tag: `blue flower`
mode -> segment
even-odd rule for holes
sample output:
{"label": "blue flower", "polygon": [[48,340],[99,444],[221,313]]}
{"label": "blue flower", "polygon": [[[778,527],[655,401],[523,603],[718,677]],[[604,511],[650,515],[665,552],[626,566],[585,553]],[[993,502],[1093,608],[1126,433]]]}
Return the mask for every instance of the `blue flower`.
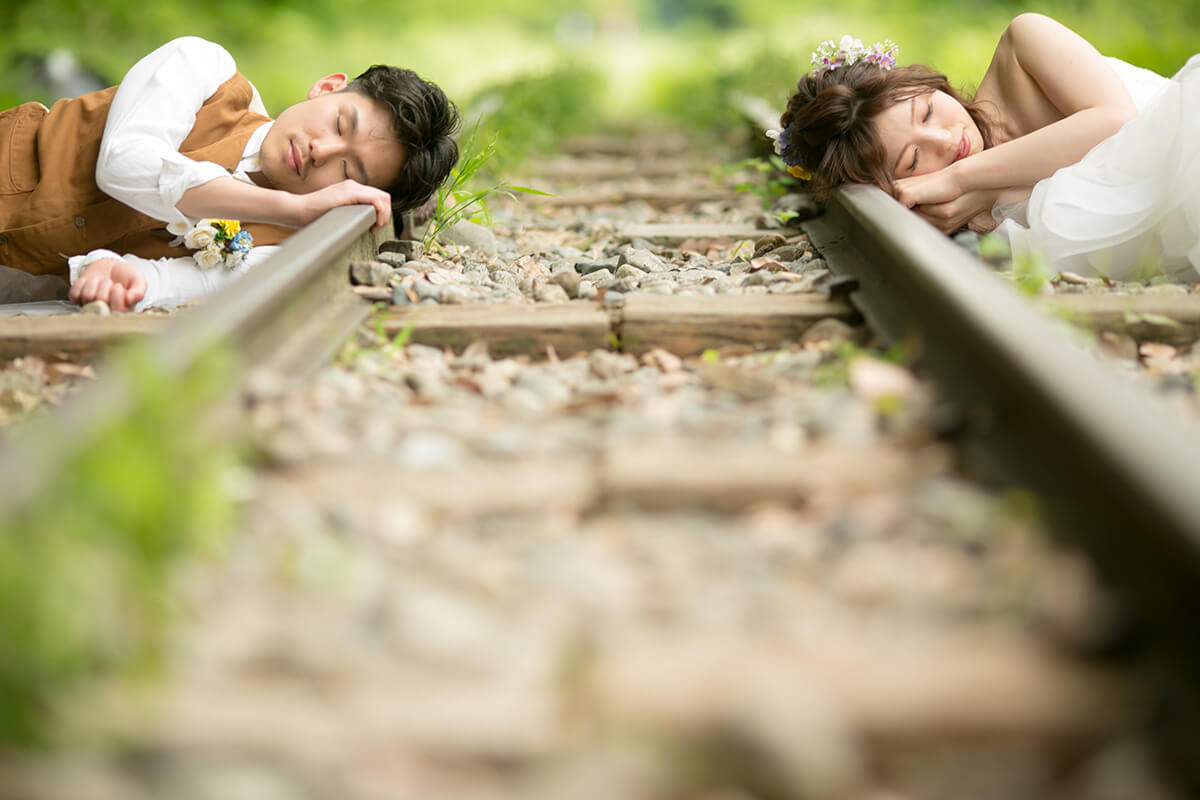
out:
{"label": "blue flower", "polygon": [[253,241],[252,236],[249,232],[243,229],[238,232],[229,243],[229,249],[245,252],[250,250]]}

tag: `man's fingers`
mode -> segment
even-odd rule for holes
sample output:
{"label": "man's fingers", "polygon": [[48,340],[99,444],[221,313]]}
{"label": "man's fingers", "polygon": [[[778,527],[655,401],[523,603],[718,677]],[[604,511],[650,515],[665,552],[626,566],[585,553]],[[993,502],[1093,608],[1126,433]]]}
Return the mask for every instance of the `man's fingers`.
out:
{"label": "man's fingers", "polygon": [[125,295],[126,301],[128,305],[131,309],[145,297],[147,287],[147,283],[144,276],[139,271],[128,284]]}
{"label": "man's fingers", "polygon": [[389,222],[391,215],[390,197],[386,200],[376,199],[374,203],[376,211],[376,224],[372,227],[371,232],[374,233],[381,229]]}
{"label": "man's fingers", "polygon": [[108,292],[107,301],[111,309],[115,311],[122,312],[127,311],[126,296],[125,288],[119,284],[113,284]]}

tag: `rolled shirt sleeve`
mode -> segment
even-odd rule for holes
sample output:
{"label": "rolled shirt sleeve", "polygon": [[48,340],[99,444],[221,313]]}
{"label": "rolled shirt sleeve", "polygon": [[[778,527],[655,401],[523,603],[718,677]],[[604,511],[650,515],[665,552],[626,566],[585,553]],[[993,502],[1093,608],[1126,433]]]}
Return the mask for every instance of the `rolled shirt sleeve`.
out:
{"label": "rolled shirt sleeve", "polygon": [[200,270],[191,256],[172,258],[148,259],[129,254],[121,255],[109,250],[95,250],[85,255],[72,256],[68,261],[70,283],[75,284],[89,263],[105,258],[121,259],[137,267],[146,279],[146,294],[133,311],[143,311],[150,308],[172,308],[212,294],[246,274],[253,267],[261,263],[278,250],[278,245],[265,245],[252,248],[241,265],[232,270],[220,268]]}
{"label": "rolled shirt sleeve", "polygon": [[[179,148],[194,126],[197,111],[236,70],[234,59],[222,46],[197,37],[183,37],[170,41],[138,61],[129,71],[115,92],[102,139],[96,171],[96,183],[105,193],[140,212],[165,222],[181,222],[188,219],[175,208],[185,191],[219,177],[229,176],[228,171],[217,163],[196,161],[181,154]],[[261,101],[255,91],[255,104],[261,108]]]}

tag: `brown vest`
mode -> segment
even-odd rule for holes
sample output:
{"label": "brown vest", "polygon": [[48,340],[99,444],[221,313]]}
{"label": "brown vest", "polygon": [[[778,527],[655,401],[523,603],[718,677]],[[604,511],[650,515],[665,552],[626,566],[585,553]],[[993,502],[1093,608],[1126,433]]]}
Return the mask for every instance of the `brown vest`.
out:
{"label": "brown vest", "polygon": [[[149,258],[184,256],[191,251],[168,246],[173,237],[165,231],[165,223],[138,212],[103,193],[94,182],[101,138],[116,86],[70,99],[59,100],[49,110],[37,103],[28,103],[0,113],[0,263],[36,274],[51,273],[67,279],[66,257],[102,248]],[[238,164],[251,134],[269,118],[248,111],[253,89],[244,77],[237,73],[208,98],[197,113],[195,125],[179,149],[182,154],[198,161],[211,161],[231,170]],[[278,243],[293,232],[291,228],[255,223],[243,226],[253,234],[255,245]]]}

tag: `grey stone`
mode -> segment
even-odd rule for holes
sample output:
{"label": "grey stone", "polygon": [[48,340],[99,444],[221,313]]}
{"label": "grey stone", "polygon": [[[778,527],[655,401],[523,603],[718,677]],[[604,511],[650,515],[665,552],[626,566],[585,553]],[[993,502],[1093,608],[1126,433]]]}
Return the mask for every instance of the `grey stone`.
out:
{"label": "grey stone", "polygon": [[422,258],[424,254],[423,244],[415,240],[389,240],[382,243],[379,247],[379,253],[390,252],[403,254],[409,260]]}
{"label": "grey stone", "polygon": [[610,290],[605,293],[603,299],[603,303],[606,307],[617,308],[623,307],[624,303],[624,295],[621,291]]}
{"label": "grey stone", "polygon": [[458,441],[445,434],[432,431],[415,431],[404,438],[399,444],[395,453],[396,462],[408,468],[416,469],[443,468],[453,466],[463,459],[463,447]]}
{"label": "grey stone", "polygon": [[759,257],[780,247],[786,244],[786,237],[778,233],[770,233],[761,237],[755,242],[754,257]]}
{"label": "grey stone", "polygon": [[381,250],[376,259],[395,268],[399,268],[403,266],[407,260],[407,256],[402,253]]}
{"label": "grey stone", "polygon": [[469,303],[471,297],[470,292],[461,286],[455,285],[446,285],[439,288],[437,298],[440,303],[449,305]]}
{"label": "grey stone", "polygon": [[417,277],[420,273],[416,270],[407,266],[396,269],[395,274],[401,277]]}
{"label": "grey stone", "polygon": [[636,358],[632,354],[619,353],[603,350],[594,350],[589,354],[588,361],[590,371],[599,378],[610,379],[636,370],[639,366]]}
{"label": "grey stone", "polygon": [[632,278],[636,280],[640,280],[646,277],[646,272],[628,263],[619,267],[614,274],[617,279]]}
{"label": "grey stone", "polygon": [[498,247],[496,238],[490,229],[483,225],[465,220],[459,220],[441,233],[440,239],[444,242],[464,247],[468,247],[491,256],[497,255]]}
{"label": "grey stone", "polygon": [[81,313],[103,316],[109,316],[112,312],[107,302],[100,300],[95,300],[82,306]]}
{"label": "grey stone", "polygon": [[567,272],[563,272],[557,273],[552,276],[551,281],[561,287],[566,293],[569,298],[577,298],[579,297],[582,280],[578,273],[573,271]]}
{"label": "grey stone", "polygon": [[610,290],[614,290],[623,293],[632,291],[638,288],[639,283],[636,278],[630,276],[616,279],[609,286]]}
{"label": "grey stone", "polygon": [[398,306],[411,305],[413,302],[408,293],[408,289],[411,285],[411,281],[403,284],[393,287],[392,296],[392,304]]}
{"label": "grey stone", "polygon": [[587,273],[583,277],[584,282],[589,282],[594,284],[598,284],[613,278],[612,272],[607,269],[602,269]]}
{"label": "grey stone", "polygon": [[393,275],[393,267],[381,261],[373,260],[371,261],[356,261],[351,263],[351,279],[354,284],[380,287],[388,285]]}
{"label": "grey stone", "polygon": [[857,329],[840,320],[832,318],[827,318],[818,321],[802,334],[799,340],[800,344],[806,344],[820,342],[838,343],[856,341],[859,337],[859,333],[861,329]]}
{"label": "grey stone", "polygon": [[617,265],[631,265],[645,272],[662,272],[667,271],[671,268],[660,258],[648,250],[631,248],[623,248]]}
{"label": "grey stone", "polygon": [[418,278],[413,280],[411,286],[420,301],[432,300],[436,302],[438,300],[439,288],[423,278]]}
{"label": "grey stone", "polygon": [[798,259],[803,255],[807,248],[801,244],[786,244],[774,248],[769,251],[770,256],[775,260],[781,263],[786,263],[794,261]]}
{"label": "grey stone", "polygon": [[556,303],[567,302],[569,299],[568,294],[562,286],[556,283],[549,283],[539,282],[533,293],[534,299],[539,302]]}
{"label": "grey stone", "polygon": [[514,385],[534,391],[547,407],[559,406],[567,402],[571,396],[569,388],[561,381],[551,375],[538,370],[526,370],[518,374]]}
{"label": "grey stone", "polygon": [[576,262],[574,266],[575,270],[581,275],[586,276],[603,270],[607,270],[613,265],[605,262]]}

